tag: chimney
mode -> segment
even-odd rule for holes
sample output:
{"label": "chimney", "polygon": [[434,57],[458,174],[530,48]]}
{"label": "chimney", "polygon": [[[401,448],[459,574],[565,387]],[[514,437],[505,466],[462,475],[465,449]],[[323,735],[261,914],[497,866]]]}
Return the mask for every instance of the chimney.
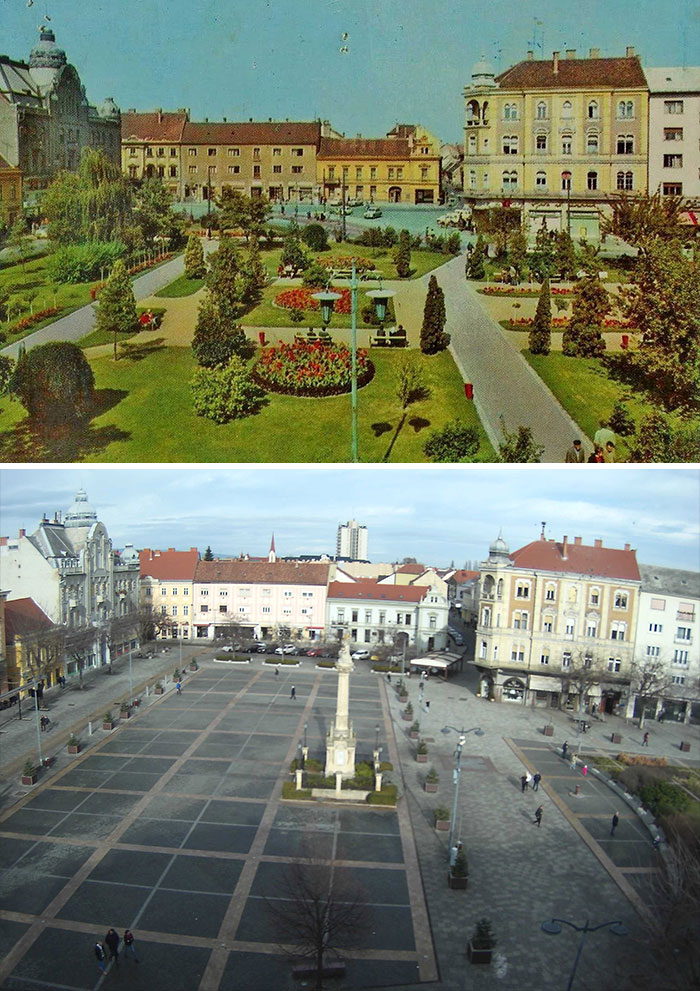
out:
{"label": "chimney", "polygon": [[591,48],[589,52],[589,57],[592,59],[598,59],[600,56],[600,49],[598,48]]}
{"label": "chimney", "polygon": [[567,561],[568,555],[568,537],[566,534],[563,538],[562,549],[562,559]]}
{"label": "chimney", "polygon": [[195,547],[191,547],[190,550],[192,552],[197,552],[197,548]]}
{"label": "chimney", "polygon": [[595,539],[594,542],[594,547],[598,549],[602,548],[603,544],[602,539]]}
{"label": "chimney", "polygon": [[626,57],[630,58],[635,57],[635,48],[632,46],[627,46],[626,51]]}
{"label": "chimney", "polygon": [[19,532],[19,538],[22,538],[26,536],[26,529],[20,529]]}
{"label": "chimney", "polygon": [[174,552],[175,550],[174,548],[170,547],[169,549],[168,547],[168,552]]}
{"label": "chimney", "polygon": [[624,546],[624,550],[628,553],[631,549],[631,545],[628,543],[627,542]]}
{"label": "chimney", "polygon": [[226,123],[227,123],[227,117],[224,116],[223,118],[223,122]]}
{"label": "chimney", "polygon": [[574,49],[567,49],[566,52],[566,59],[568,60],[572,60],[576,58],[576,50]]}
{"label": "chimney", "polygon": [[560,53],[556,50],[553,54],[553,73],[558,75],[559,67],[559,57]]}
{"label": "chimney", "polygon": [[579,536],[574,537],[574,542],[576,546],[581,546],[582,542],[582,538]]}
{"label": "chimney", "polygon": [[528,50],[527,53],[527,59],[528,61],[532,61],[534,57],[534,51],[532,50]]}
{"label": "chimney", "polygon": [[8,542],[8,537],[4,536],[0,538],[0,546],[7,546]]}
{"label": "chimney", "polygon": [[158,117],[158,124],[162,123],[163,117],[162,109],[158,109],[157,113]]}

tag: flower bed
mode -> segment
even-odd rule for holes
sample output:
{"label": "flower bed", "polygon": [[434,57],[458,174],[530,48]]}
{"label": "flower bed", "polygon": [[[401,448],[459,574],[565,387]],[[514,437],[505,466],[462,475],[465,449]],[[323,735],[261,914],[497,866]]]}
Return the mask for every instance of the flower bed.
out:
{"label": "flower bed", "polygon": [[[621,330],[637,330],[636,326],[626,319],[608,317],[603,320],[602,328],[608,330],[620,329]],[[512,318],[507,321],[511,328],[516,329],[528,327],[532,326],[535,317],[521,317],[514,319]],[[570,322],[570,317],[554,317],[551,321],[552,328],[564,328],[568,326]]]}
{"label": "flower bed", "polygon": [[[292,310],[313,310],[318,311],[320,307],[319,301],[313,298],[313,294],[319,292],[319,288],[300,287],[283,291],[275,297],[274,304],[280,307]],[[336,301],[334,309],[336,313],[347,314],[351,313],[351,293],[349,289],[333,287],[332,291],[340,294],[341,298]]]}
{"label": "flower bed", "polygon": [[342,256],[325,256],[316,258],[316,262],[323,267],[331,269],[340,269],[347,270],[351,269],[354,260],[357,273],[374,270],[376,266],[372,260],[364,257]]}
{"label": "flower bed", "polygon": [[6,333],[12,334],[21,332],[49,317],[53,317],[61,312],[61,308],[57,307],[50,307],[23,318],[8,327]]}
{"label": "flower bed", "polygon": [[[170,260],[173,256],[172,252],[167,252],[150,261],[144,262],[131,267],[127,270],[129,275],[133,276],[159,265],[164,262]],[[90,294],[91,300],[95,300],[106,283],[105,281],[99,283],[90,289]]]}
{"label": "flower bed", "polygon": [[[346,345],[304,342],[292,344],[280,342],[279,346],[266,347],[253,369],[253,377],[258,384],[270,391],[303,396],[328,396],[341,394],[349,391],[351,387],[351,351]],[[366,349],[357,349],[357,372],[358,386],[365,386],[374,376],[374,367]]]}
{"label": "flower bed", "polygon": [[[485,286],[476,290],[486,295],[499,296],[529,296],[534,297],[539,296],[540,289],[531,287],[503,286]],[[573,289],[564,287],[550,287],[550,291],[551,295],[567,296],[572,294]]]}

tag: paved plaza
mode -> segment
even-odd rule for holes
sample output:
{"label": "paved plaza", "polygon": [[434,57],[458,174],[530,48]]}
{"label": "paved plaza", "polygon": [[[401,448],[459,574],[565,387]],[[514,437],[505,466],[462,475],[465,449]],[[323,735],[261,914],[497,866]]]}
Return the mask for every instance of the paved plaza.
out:
{"label": "paved plaza", "polygon": [[[575,725],[566,713],[553,713],[554,737],[542,735],[550,713],[476,698],[471,668],[450,682],[427,681],[421,718],[430,763],[418,764],[393,684],[359,666],[351,680],[350,712],[358,740],[358,759],[370,758],[377,738],[400,794],[398,808],[281,801],[282,787],[305,733],[311,756],[323,756],[326,731],[335,711],[336,675],[303,658],[300,668],[276,670],[257,657],[246,667],[207,662],[185,680],[183,695],[150,696],[133,718],[110,733],[99,730],[86,752],[60,763],[35,786],[7,791],[0,821],[0,987],[4,989],[90,989],[121,985],[136,989],[284,989],[309,985],[295,979],[267,903],[279,898],[283,870],[311,839],[318,856],[332,858],[335,872],[360,884],[371,922],[341,949],[346,975],[328,982],[335,988],[503,989],[549,991],[566,986],[579,936],[567,928],[559,937],[542,933],[540,924],[556,915],[580,925],[621,919],[630,934],[622,938],[604,930],[587,937],[574,988],[619,988],[623,976],[646,971],[645,907],[658,853],[641,818],[602,782],[570,769],[560,756],[561,741],[577,746]],[[469,854],[469,890],[453,891],[446,886],[447,834],[434,831],[432,811],[437,804],[452,806],[455,730],[478,727],[484,734],[466,733],[455,831]],[[584,752],[639,751],[643,734],[618,719],[596,724],[581,740]],[[650,752],[697,762],[697,729],[668,724],[652,727]],[[139,963],[122,957],[101,976],[91,949],[110,927],[134,930]],[[498,941],[493,964],[482,968],[466,962],[466,943],[477,919],[489,916]],[[520,777],[526,768],[544,775],[538,792],[521,792]],[[422,783],[430,765],[440,773],[439,794],[426,794]],[[414,677],[408,687],[416,714],[419,708],[419,683]],[[681,738],[695,740],[690,756],[679,752]],[[622,746],[610,747],[611,729],[623,734]],[[613,812],[621,814],[617,834],[609,836]],[[537,805],[544,807],[541,829],[532,822]],[[1,742],[11,741],[13,727],[5,726]]]}

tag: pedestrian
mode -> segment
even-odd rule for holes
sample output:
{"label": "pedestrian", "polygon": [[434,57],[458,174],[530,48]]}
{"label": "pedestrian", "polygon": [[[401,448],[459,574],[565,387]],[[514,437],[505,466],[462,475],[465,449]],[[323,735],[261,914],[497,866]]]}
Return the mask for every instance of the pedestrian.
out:
{"label": "pedestrian", "polygon": [[294,685],[291,685],[290,699],[295,699],[296,697],[296,690]]}
{"label": "pedestrian", "polygon": [[529,786],[532,781],[532,776],[528,770],[525,774],[527,786],[529,787]]}
{"label": "pedestrian", "polygon": [[181,681],[180,683],[179,679],[176,684],[176,691],[178,695],[181,695],[182,691]]}
{"label": "pedestrian", "polygon": [[536,772],[533,779],[533,790],[537,792],[539,788],[539,784],[541,780],[541,774],[538,772]]}
{"label": "pedestrian", "polygon": [[588,768],[586,764],[584,764],[582,770],[582,774],[585,778],[586,777],[588,772]]}
{"label": "pedestrian", "polygon": [[645,732],[643,737],[643,741],[642,746],[647,746],[648,748],[649,740],[649,733]]}
{"label": "pedestrian", "polygon": [[564,741],[562,745],[562,757],[566,759],[568,748],[568,741]]}
{"label": "pedestrian", "polygon": [[535,819],[532,824],[538,824],[538,828],[541,827],[541,824],[543,812],[543,807],[539,806],[535,812]]}
{"label": "pedestrian", "polygon": [[594,450],[588,458],[586,463],[595,463],[597,464],[604,463],[604,457],[602,448],[595,444]]}
{"label": "pedestrian", "polygon": [[619,822],[619,816],[617,812],[615,812],[612,818],[612,822],[610,835],[613,836],[617,827]]}
{"label": "pedestrian", "polygon": [[102,973],[105,973],[105,953],[103,945],[98,940],[94,945],[94,951],[98,966]]}
{"label": "pedestrian", "polygon": [[524,773],[521,777],[521,793],[525,793],[527,786],[527,778],[525,774]]}
{"label": "pedestrian", "polygon": [[576,755],[572,752],[570,759],[570,768],[573,772],[574,771],[576,767],[577,761]]}
{"label": "pedestrian", "polygon": [[119,937],[115,929],[114,928],[110,928],[107,933],[104,940],[110,952],[110,960],[114,960],[116,965],[118,966],[118,959]]}
{"label": "pedestrian", "polygon": [[616,459],[615,454],[615,444],[611,441],[607,441],[605,445],[604,452],[604,461],[607,463],[615,463]]}
{"label": "pedestrian", "polygon": [[391,683],[391,672],[387,672],[387,676],[386,677],[389,684]]}
{"label": "pedestrian", "polygon": [[653,840],[653,844],[652,844],[654,849],[658,849],[660,845],[660,835],[656,835]]}
{"label": "pedestrian", "polygon": [[127,954],[131,954],[137,964],[139,961],[136,955],[134,937],[132,932],[128,929],[126,929],[123,937],[125,959]]}
{"label": "pedestrian", "polygon": [[279,675],[279,668],[276,667],[275,670],[275,676],[278,677]]}
{"label": "pedestrian", "polygon": [[571,447],[566,451],[565,458],[565,463],[581,464],[585,462],[585,452],[582,446],[581,440],[577,438],[573,442]]}

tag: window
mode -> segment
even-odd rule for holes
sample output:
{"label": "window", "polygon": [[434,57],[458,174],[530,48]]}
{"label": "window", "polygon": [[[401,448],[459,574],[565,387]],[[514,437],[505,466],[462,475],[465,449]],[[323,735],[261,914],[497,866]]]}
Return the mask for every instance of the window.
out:
{"label": "window", "polygon": [[621,622],[613,622],[611,629],[611,639],[616,640],[624,640],[626,635],[626,624]]}
{"label": "window", "polygon": [[352,622],[354,623],[358,621],[358,610],[353,608],[352,613]]}
{"label": "window", "polygon": [[168,594],[167,589],[164,585],[160,589],[161,595],[166,595]]}
{"label": "window", "polygon": [[588,133],[586,136],[586,154],[597,154],[599,149],[599,137],[597,133]]}
{"label": "window", "polygon": [[165,155],[165,150],[162,146],[157,149],[157,157],[164,157]]}
{"label": "window", "polygon": [[663,168],[682,168],[683,164],[683,158],[682,154],[664,154],[663,159]]}
{"label": "window", "polygon": [[165,605],[161,605],[161,614],[165,615],[166,613],[167,615],[167,606]]}
{"label": "window", "polygon": [[621,667],[621,659],[617,658],[610,657],[608,660],[608,671],[616,673],[620,671]]}
{"label": "window", "polygon": [[204,597],[208,596],[209,592],[208,589],[204,589],[200,591],[200,595],[203,597]]}
{"label": "window", "polygon": [[663,630],[663,625],[659,623],[649,623],[649,632],[657,633],[661,633]]}
{"label": "window", "polygon": [[377,177],[377,167],[371,165],[370,170],[370,179],[376,179]]}
{"label": "window", "polygon": [[163,178],[164,178],[165,174],[165,167],[163,166],[159,166],[158,169],[158,177]]}
{"label": "window", "polygon": [[562,103],[561,116],[563,118],[572,118],[572,102],[567,100]]}
{"label": "window", "polygon": [[480,643],[479,651],[479,655],[480,659],[485,659],[487,655],[487,642],[482,640]]}
{"label": "window", "polygon": [[671,680],[673,684],[683,685],[685,682],[685,677],[683,676],[674,676],[676,675],[672,676]]}
{"label": "window", "polygon": [[555,601],[556,586],[552,584],[548,584],[546,587],[545,596],[546,601]]}
{"label": "window", "polygon": [[260,158],[260,148],[256,146],[253,150],[253,159],[255,160],[259,160]]}
{"label": "window", "polygon": [[550,657],[548,648],[541,653],[540,663],[543,665],[548,665]]}
{"label": "window", "polygon": [[208,157],[215,157],[216,155],[217,149],[215,148],[208,148]]}
{"label": "window", "polygon": [[646,650],[646,656],[651,657],[660,657],[660,646],[647,645]]}
{"label": "window", "polygon": [[371,624],[372,622],[372,611],[370,610],[366,610],[365,612],[365,616],[364,620],[365,624]]}
{"label": "window", "polygon": [[517,105],[513,103],[508,103],[504,105],[503,112],[503,120],[518,120],[518,112]]}
{"label": "window", "polygon": [[565,626],[565,636],[571,639],[574,637],[575,631],[575,622],[567,618]]}
{"label": "window", "polygon": [[551,617],[545,617],[543,623],[543,628],[544,632],[553,633],[553,621]]}
{"label": "window", "polygon": [[[129,157],[137,157],[137,150],[135,147],[131,147],[127,150],[129,150]],[[61,138],[63,141],[63,136]]]}
{"label": "window", "polygon": [[272,152],[273,157],[277,157],[281,156],[281,148],[274,148],[273,147]]}
{"label": "window", "polygon": [[626,592],[620,591],[616,591],[614,599],[614,604],[616,609],[627,609],[628,601],[628,596]]}
{"label": "window", "polygon": [[633,101],[619,101],[617,108],[617,113],[618,119],[634,119],[634,105]]}
{"label": "window", "polygon": [[189,614],[189,606],[187,605],[183,605],[183,616],[188,616]]}
{"label": "window", "polygon": [[169,154],[171,158],[177,157],[177,148],[171,147],[169,151]]}
{"label": "window", "polygon": [[[562,135],[562,155],[567,155],[567,156],[572,154],[572,135]],[[562,188],[567,188],[563,186]]]}
{"label": "window", "polygon": [[547,151],[547,135],[543,133],[537,133],[536,138],[535,146],[537,152],[543,153]]}
{"label": "window", "polygon": [[434,631],[437,627],[437,617],[434,615],[430,615],[429,620],[429,628]]}
{"label": "window", "polygon": [[468,154],[476,154],[477,148],[477,139],[476,134],[470,133],[468,137]]}
{"label": "window", "polygon": [[204,604],[200,605],[200,610],[203,614],[208,612],[208,606],[207,604]]}
{"label": "window", "polygon": [[564,651],[562,655],[562,667],[567,668],[571,666],[571,653],[568,651]]}
{"label": "window", "polygon": [[175,166],[170,166],[169,169],[169,175],[172,179],[177,177],[177,167]]}
{"label": "window", "polygon": [[240,157],[240,148],[229,147],[227,150],[227,155],[230,157]]}
{"label": "window", "polygon": [[420,170],[421,174],[421,181],[428,181],[429,179],[430,168],[421,166]]}
{"label": "window", "polygon": [[228,168],[228,173],[231,174],[240,174],[240,166],[236,165],[229,165]]}
{"label": "window", "polygon": [[188,173],[191,174],[196,174],[198,168],[194,165],[190,165],[189,167],[188,165]]}
{"label": "window", "polygon": [[599,115],[599,109],[597,101],[593,100],[588,103],[587,113],[588,119],[598,119]]}
{"label": "window", "polygon": [[511,660],[518,662],[524,662],[524,647],[520,644],[514,644],[512,648],[511,655]]}
{"label": "window", "polygon": [[303,172],[303,166],[299,165],[293,165],[291,168],[291,172],[294,174],[302,174]]}
{"label": "window", "polygon": [[362,167],[356,167],[355,173],[355,177],[357,181],[362,179]]}
{"label": "window", "polygon": [[171,593],[174,597],[175,596],[178,594],[178,588],[174,587],[175,588],[172,588]]}
{"label": "window", "polygon": [[509,172],[503,172],[502,177],[502,185],[504,189],[515,188],[517,185],[517,172],[513,171]]}
{"label": "window", "polygon": [[[220,598],[223,597],[227,597],[228,595],[228,590],[220,590],[219,593]],[[245,590],[241,590],[241,594],[245,594]]]}
{"label": "window", "polygon": [[146,597],[151,597],[152,595],[152,590],[149,586],[145,589],[145,593]]}
{"label": "window", "polygon": [[619,190],[630,190],[634,188],[633,179],[633,172],[617,172],[616,187]]}
{"label": "window", "polygon": [[255,178],[259,179],[261,176],[261,166],[259,165],[254,165],[253,168],[253,178]]}
{"label": "window", "polygon": [[303,148],[292,148],[291,152],[292,156],[298,157],[302,157],[304,152]]}
{"label": "window", "polygon": [[689,652],[683,649],[675,649],[674,652],[673,663],[681,665],[687,665]]}
{"label": "window", "polygon": [[590,590],[589,601],[591,605],[598,605],[600,600],[600,592],[598,588],[593,588]]}
{"label": "window", "polygon": [[598,176],[597,172],[593,171],[589,171],[587,175],[587,189],[591,191],[598,189]]}
{"label": "window", "polygon": [[519,582],[516,588],[516,598],[529,598],[530,592],[530,587],[529,583],[525,583]]}
{"label": "window", "polygon": [[691,627],[677,627],[676,636],[676,640],[684,640],[691,641]]}
{"label": "window", "polygon": [[588,620],[586,627],[586,637],[596,637],[597,633],[597,621],[593,620]]}
{"label": "window", "polygon": [[542,120],[547,118],[547,105],[545,101],[541,101],[537,103],[536,112],[536,116],[538,120]]}
{"label": "window", "polygon": [[662,194],[665,196],[681,196],[683,188],[682,183],[662,183]]}
{"label": "window", "polygon": [[397,179],[402,179],[403,177],[403,168],[401,167],[397,167]]}
{"label": "window", "polygon": [[502,148],[503,154],[518,154],[518,150],[519,140],[517,135],[513,135],[511,136],[503,136],[502,141]]}
{"label": "window", "polygon": [[177,605],[173,605],[175,606],[172,606],[172,616],[177,616],[178,614],[178,609]]}
{"label": "window", "polygon": [[683,141],[683,128],[664,128],[664,141]]}
{"label": "window", "polygon": [[634,135],[618,135],[616,141],[616,146],[617,154],[634,154]]}
{"label": "window", "polygon": [[683,114],[684,110],[684,104],[683,100],[664,100],[664,114]]}
{"label": "window", "polygon": [[153,157],[153,149],[150,147],[146,147],[146,157]]}
{"label": "window", "polygon": [[536,173],[536,187],[542,189],[546,189],[547,185],[547,176],[546,172],[541,171]]}
{"label": "window", "polygon": [[388,167],[388,178],[393,180],[394,176],[394,167]]}

